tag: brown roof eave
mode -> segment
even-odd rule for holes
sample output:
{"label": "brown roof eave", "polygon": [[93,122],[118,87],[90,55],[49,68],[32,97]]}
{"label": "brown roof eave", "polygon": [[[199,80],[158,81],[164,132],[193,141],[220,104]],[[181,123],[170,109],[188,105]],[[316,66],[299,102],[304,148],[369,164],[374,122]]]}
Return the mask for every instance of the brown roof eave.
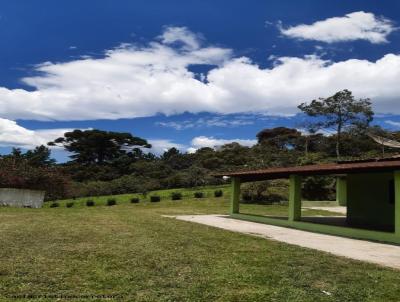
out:
{"label": "brown roof eave", "polygon": [[335,175],[359,173],[390,172],[396,170],[400,170],[400,160],[396,161],[378,162],[369,162],[347,163],[311,165],[282,168],[272,168],[259,170],[230,172],[214,174],[215,177],[224,177],[222,176],[236,177],[240,178],[243,182],[249,181],[266,180],[270,179],[287,178],[291,175],[309,176],[316,175]]}

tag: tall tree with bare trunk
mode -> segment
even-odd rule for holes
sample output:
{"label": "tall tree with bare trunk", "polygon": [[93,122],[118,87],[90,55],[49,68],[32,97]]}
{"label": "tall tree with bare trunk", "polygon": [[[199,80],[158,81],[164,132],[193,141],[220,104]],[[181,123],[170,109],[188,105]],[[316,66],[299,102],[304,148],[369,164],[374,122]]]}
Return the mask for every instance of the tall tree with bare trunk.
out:
{"label": "tall tree with bare trunk", "polygon": [[367,127],[372,120],[374,114],[371,106],[371,102],[369,98],[361,99],[355,99],[351,91],[345,89],[334,94],[334,95],[327,98],[320,98],[309,103],[303,103],[298,106],[300,110],[309,116],[314,118],[313,121],[308,121],[308,128],[313,131],[322,130],[333,130],[336,134],[336,154],[338,161],[340,158],[340,152],[341,134],[348,129],[352,127],[356,127],[362,129]]}

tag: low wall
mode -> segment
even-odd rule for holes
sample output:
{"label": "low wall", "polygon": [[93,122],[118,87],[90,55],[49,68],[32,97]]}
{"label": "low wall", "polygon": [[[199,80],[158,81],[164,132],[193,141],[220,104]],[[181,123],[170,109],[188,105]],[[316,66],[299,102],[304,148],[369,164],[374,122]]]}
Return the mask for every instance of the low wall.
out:
{"label": "low wall", "polygon": [[23,207],[39,208],[42,207],[45,194],[45,191],[31,190],[24,189],[4,188],[0,188],[0,206]]}

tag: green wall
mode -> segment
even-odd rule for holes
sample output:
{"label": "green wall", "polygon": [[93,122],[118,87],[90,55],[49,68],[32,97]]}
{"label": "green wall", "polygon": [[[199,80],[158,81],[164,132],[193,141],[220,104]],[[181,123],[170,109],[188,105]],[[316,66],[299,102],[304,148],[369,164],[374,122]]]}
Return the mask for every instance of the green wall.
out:
{"label": "green wall", "polygon": [[[347,181],[347,216],[348,224],[353,227],[334,226],[301,221],[301,212],[299,209],[301,194],[300,188],[301,178],[293,174],[290,178],[290,185],[289,219],[280,219],[263,216],[239,213],[238,203],[240,190],[240,179],[233,179],[232,184],[231,217],[238,219],[294,228],[309,231],[361,239],[365,239],[400,244],[400,170],[392,173],[381,173],[347,174]],[[395,223],[395,204],[397,214]],[[342,183],[341,189],[346,185]]]}
{"label": "green wall", "polygon": [[336,200],[340,206],[346,206],[347,204],[347,181],[346,177],[340,176],[339,175],[336,179]]}
{"label": "green wall", "polygon": [[370,227],[379,230],[393,231],[394,227],[394,204],[390,202],[390,182],[394,180],[393,173],[366,173],[364,174],[349,174],[347,177],[347,220],[350,225],[361,227]]}

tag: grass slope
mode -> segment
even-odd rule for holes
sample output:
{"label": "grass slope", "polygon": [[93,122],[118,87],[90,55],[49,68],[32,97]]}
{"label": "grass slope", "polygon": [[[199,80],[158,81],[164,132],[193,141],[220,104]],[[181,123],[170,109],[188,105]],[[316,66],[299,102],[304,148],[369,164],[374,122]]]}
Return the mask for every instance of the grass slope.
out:
{"label": "grass slope", "polygon": [[[161,215],[213,213],[228,213],[227,194],[223,198],[185,199],[181,201],[169,201],[165,199],[158,203],[142,202],[138,204],[129,204],[129,196],[117,196],[118,205],[110,207],[105,206],[65,208],[64,200],[59,208],[27,209],[0,208],[0,301],[55,301],[55,298],[23,299],[11,299],[10,295],[119,295],[118,301],[398,301],[400,290],[400,272],[393,270],[333,256],[325,253],[182,221],[161,217]],[[258,214],[283,215],[288,209],[284,206],[267,206],[243,205],[244,209]],[[103,301],[99,299],[76,298],[67,301]],[[306,215],[321,214],[317,211],[307,211]],[[97,201],[105,201],[107,197],[101,197]],[[187,191],[189,197],[193,192]]]}

